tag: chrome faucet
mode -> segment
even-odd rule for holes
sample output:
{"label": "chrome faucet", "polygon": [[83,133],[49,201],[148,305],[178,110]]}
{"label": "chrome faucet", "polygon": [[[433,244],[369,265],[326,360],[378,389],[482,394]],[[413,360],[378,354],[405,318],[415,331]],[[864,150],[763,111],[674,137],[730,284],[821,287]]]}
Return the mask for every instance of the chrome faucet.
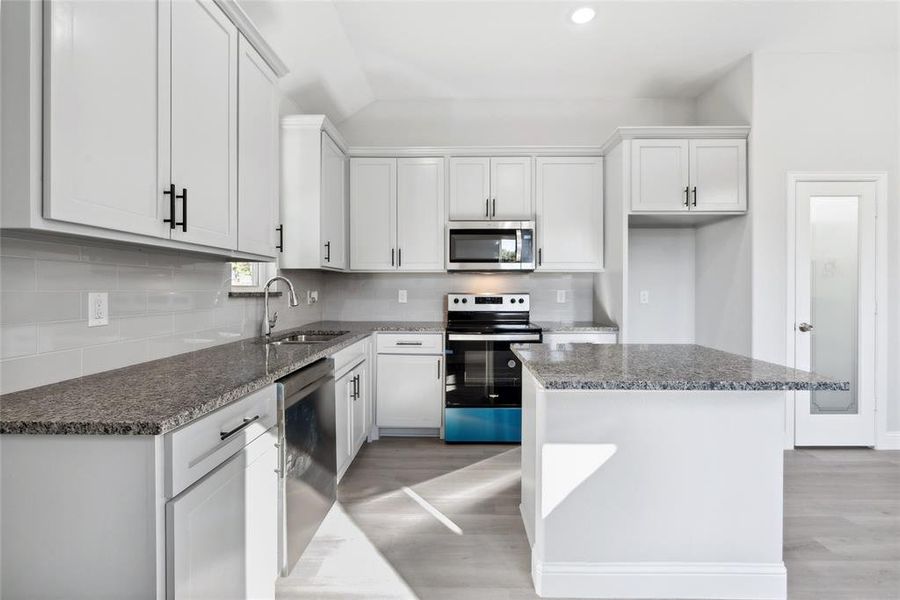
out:
{"label": "chrome faucet", "polygon": [[280,276],[274,276],[267,281],[264,286],[264,299],[265,313],[264,320],[262,325],[263,335],[269,338],[277,320],[277,311],[270,318],[269,311],[269,290],[272,283],[278,280],[284,281],[288,285],[289,291],[289,306],[294,307],[298,306],[299,302],[295,293],[294,287],[290,281],[284,277]]}

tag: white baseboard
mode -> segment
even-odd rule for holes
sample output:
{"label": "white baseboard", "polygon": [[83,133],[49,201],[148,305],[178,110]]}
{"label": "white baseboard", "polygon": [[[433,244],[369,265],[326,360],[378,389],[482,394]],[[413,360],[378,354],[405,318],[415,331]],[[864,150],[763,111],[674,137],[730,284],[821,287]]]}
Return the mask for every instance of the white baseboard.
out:
{"label": "white baseboard", "polygon": [[876,449],[881,450],[900,450],[900,431],[889,431],[882,434],[877,442]]}
{"label": "white baseboard", "polygon": [[539,596],[547,598],[569,597],[574,598],[605,598],[636,599],[659,598],[740,600],[783,600],[787,599],[786,584],[786,570],[783,563],[708,563],[637,562],[633,563],[533,563],[532,572],[535,588]]}

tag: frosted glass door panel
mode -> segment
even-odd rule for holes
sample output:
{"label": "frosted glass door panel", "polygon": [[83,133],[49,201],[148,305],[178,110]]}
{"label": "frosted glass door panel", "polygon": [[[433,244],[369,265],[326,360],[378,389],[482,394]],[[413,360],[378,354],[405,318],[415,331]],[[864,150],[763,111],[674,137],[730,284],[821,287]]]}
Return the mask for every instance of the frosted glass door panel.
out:
{"label": "frosted glass door panel", "polygon": [[811,316],[814,326],[811,337],[811,371],[837,379],[851,380],[851,391],[815,391],[811,392],[811,414],[835,413],[854,414],[858,412],[856,393],[858,318],[858,197],[811,197],[810,202],[810,286]]}

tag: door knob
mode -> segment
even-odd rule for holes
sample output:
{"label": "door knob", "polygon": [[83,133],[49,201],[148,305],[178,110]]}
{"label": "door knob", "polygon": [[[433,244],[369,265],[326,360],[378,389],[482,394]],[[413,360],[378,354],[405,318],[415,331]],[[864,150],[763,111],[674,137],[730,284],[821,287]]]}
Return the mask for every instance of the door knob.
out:
{"label": "door knob", "polygon": [[814,329],[813,325],[805,322],[803,322],[799,324],[798,329],[802,332],[808,332]]}

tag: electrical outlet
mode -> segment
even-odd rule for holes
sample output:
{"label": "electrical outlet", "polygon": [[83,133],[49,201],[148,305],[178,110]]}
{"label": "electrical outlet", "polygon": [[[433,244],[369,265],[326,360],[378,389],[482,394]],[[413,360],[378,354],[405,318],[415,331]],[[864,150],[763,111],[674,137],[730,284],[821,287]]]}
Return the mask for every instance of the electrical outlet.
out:
{"label": "electrical outlet", "polygon": [[639,294],[639,299],[641,304],[649,304],[649,291],[647,290],[641,290]]}
{"label": "electrical outlet", "polygon": [[314,304],[318,302],[318,290],[307,290],[307,304],[310,305]]}
{"label": "electrical outlet", "polygon": [[399,290],[398,293],[398,302],[401,303],[407,303],[407,290]]}
{"label": "electrical outlet", "polygon": [[557,290],[557,294],[556,299],[557,303],[565,303],[566,301],[566,290]]}
{"label": "electrical outlet", "polygon": [[101,293],[88,293],[88,327],[105,326],[109,324],[108,293],[105,292]]}

